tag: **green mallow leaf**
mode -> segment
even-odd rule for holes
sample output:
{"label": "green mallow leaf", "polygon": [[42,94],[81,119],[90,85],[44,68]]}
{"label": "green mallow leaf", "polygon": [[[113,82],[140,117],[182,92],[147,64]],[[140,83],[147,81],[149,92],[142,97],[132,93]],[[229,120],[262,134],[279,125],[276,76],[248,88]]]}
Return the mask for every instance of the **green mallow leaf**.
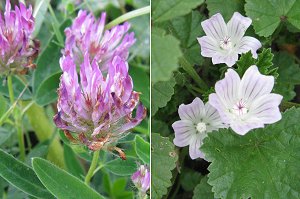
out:
{"label": "green mallow leaf", "polygon": [[262,52],[259,55],[258,53],[258,58],[255,64],[258,66],[259,71],[263,74],[268,75],[272,75],[276,78],[278,77],[277,68],[272,68],[273,64],[272,62],[273,60],[274,55],[271,51],[271,48],[266,49],[264,48]]}
{"label": "green mallow leaf", "polygon": [[205,1],[203,0],[183,0],[185,1],[179,0],[152,0],[152,20],[155,22],[160,22],[172,19],[173,18],[184,15],[188,13],[193,9],[200,5]]}
{"label": "green mallow leaf", "polygon": [[64,146],[64,153],[65,163],[68,170],[71,174],[79,178],[79,179],[83,179],[85,174],[84,170],[81,164],[77,158],[75,153],[74,152],[71,147],[66,144]]}
{"label": "green mallow leaf", "polygon": [[300,196],[300,177],[299,173],[300,157],[300,125],[299,121],[300,115],[300,109],[293,108],[283,113],[281,121],[263,128],[252,130],[244,136],[240,136],[229,129],[223,129],[218,132],[209,133],[207,138],[205,138],[201,149],[205,154],[206,159],[211,162],[209,167],[208,182],[211,186],[216,198],[268,198],[277,199],[281,198],[298,199]]}
{"label": "green mallow leaf", "polygon": [[176,153],[174,144],[167,138],[163,137],[156,133],[152,133],[151,160],[152,179],[151,182],[151,194],[152,198],[158,199],[167,194],[167,189],[172,185],[171,180],[172,176],[172,172],[171,172],[176,166],[176,162],[178,158],[178,154]]}
{"label": "green mallow leaf", "polygon": [[59,86],[61,72],[60,72],[52,75],[48,78],[42,82],[38,89],[36,93],[35,100],[38,105],[43,106],[44,106],[56,101],[57,99],[57,89]]}
{"label": "green mallow leaf", "polygon": [[252,55],[251,51],[248,51],[248,52],[241,55],[240,59],[236,62],[237,66],[237,69],[236,70],[240,76],[241,78],[243,75],[246,71],[251,65],[255,65],[256,60],[252,57]]}
{"label": "green mallow leaf", "polygon": [[256,33],[260,36],[268,37],[273,34],[280,24],[281,23],[289,22],[292,25],[299,29],[300,27],[300,1],[296,0],[246,0],[245,9],[247,16],[252,19],[254,28]]}
{"label": "green mallow leaf", "polygon": [[166,35],[164,30],[156,28],[155,27],[152,31],[152,42],[151,55],[152,61],[151,59],[152,64],[151,69],[152,78],[152,82],[155,83],[159,81],[167,81],[171,76],[173,71],[174,71],[179,67],[178,63],[179,59],[182,55],[180,48],[180,43],[174,36],[170,35]]}
{"label": "green mallow leaf", "polygon": [[[57,42],[56,44],[57,40],[55,33],[50,39],[48,44],[46,45],[47,47],[39,56],[39,57],[37,61],[37,67],[33,75],[33,89],[34,93],[36,92],[41,85],[43,81],[50,77],[52,75],[61,71],[59,64],[59,60],[61,56],[61,50],[63,47],[58,45]],[[64,36],[63,32],[66,27],[70,26],[72,20],[68,19],[64,21],[60,27],[60,31]]]}
{"label": "green mallow leaf", "polygon": [[180,183],[183,189],[188,192],[191,191],[193,191],[196,186],[200,183],[202,177],[201,173],[198,172],[191,169],[186,169],[184,168],[180,173]]}
{"label": "green mallow leaf", "polygon": [[201,22],[206,18],[197,11],[193,11],[187,15],[180,17],[175,18],[171,20],[168,26],[168,29],[172,35],[173,35],[181,41],[181,51],[183,52],[183,56],[193,65],[196,64],[200,65],[201,64],[203,60],[202,56],[200,56],[200,46],[197,40],[197,37],[200,37],[204,35],[204,33],[201,26]]}
{"label": "green mallow leaf", "polygon": [[279,76],[277,72],[278,68],[279,67],[274,67],[272,61],[274,56],[270,48],[266,49],[264,48],[261,53],[258,54],[258,58],[256,59],[255,60],[252,56],[252,54],[250,51],[244,54],[242,54],[240,58],[237,62],[237,70],[236,70],[239,74],[241,77],[249,67],[253,65],[256,65],[261,73],[265,75],[271,75],[275,77],[276,78]]}
{"label": "green mallow leaf", "polygon": [[1,149],[0,150],[0,176],[10,183],[11,184],[24,192],[32,196],[39,198],[54,198],[46,189],[40,181],[34,172],[31,167],[28,166],[16,159],[12,156]]}
{"label": "green mallow leaf", "polygon": [[274,66],[278,67],[278,70],[279,76],[276,82],[274,90],[275,92],[280,94],[283,95],[283,100],[285,101],[289,101],[293,99],[296,95],[295,91],[294,90],[295,85],[299,85],[300,83],[300,70],[299,65],[295,63],[295,61],[293,57],[287,53],[283,52],[279,52],[281,53],[276,53],[274,59]]}
{"label": "green mallow leaf", "polygon": [[32,161],[33,168],[36,173],[41,181],[50,192],[58,198],[63,199],[68,199],[72,198],[81,199],[105,199],[101,195],[91,188],[85,184],[77,178],[71,175],[65,171],[59,168],[46,160],[39,158],[34,158]]}
{"label": "green mallow leaf", "polygon": [[243,11],[244,1],[240,0],[206,0],[207,7],[209,11],[209,16],[211,16],[217,13],[223,14],[222,15],[225,21],[226,22],[230,20],[234,12],[238,12],[243,13]]}
{"label": "green mallow leaf", "polygon": [[151,89],[152,89],[151,102],[151,111],[152,117],[157,112],[159,108],[165,107],[170,100],[171,100],[172,96],[174,93],[174,87],[176,83],[175,78],[173,77],[168,81],[163,81],[155,83],[153,85]]}
{"label": "green mallow leaf", "polygon": [[133,174],[137,169],[138,168],[137,163],[137,159],[132,157],[127,157],[126,160],[122,160],[121,158],[117,158],[113,160],[106,163],[105,165],[105,169],[106,169],[112,173],[116,175],[123,176],[129,176]]}
{"label": "green mallow leaf", "polygon": [[136,137],[135,135],[135,149],[138,156],[145,164],[150,165],[150,146],[149,142],[146,141],[141,137],[137,135]]}
{"label": "green mallow leaf", "polygon": [[208,177],[206,176],[202,178],[200,183],[195,187],[194,192],[193,199],[197,199],[201,198],[206,199],[214,199],[214,195],[212,191],[212,186],[207,183]]}

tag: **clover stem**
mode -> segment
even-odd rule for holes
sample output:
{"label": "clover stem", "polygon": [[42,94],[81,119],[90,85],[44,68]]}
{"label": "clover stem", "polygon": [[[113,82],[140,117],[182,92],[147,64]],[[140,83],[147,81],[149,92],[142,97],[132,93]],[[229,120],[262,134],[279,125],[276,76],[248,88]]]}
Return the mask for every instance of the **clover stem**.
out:
{"label": "clover stem", "polygon": [[13,91],[12,76],[11,75],[7,76],[7,81],[9,96],[11,104],[15,103],[14,102],[14,95]]}
{"label": "clover stem", "polygon": [[[25,160],[25,149],[24,138],[22,128],[22,117],[18,108],[16,108],[13,113],[15,121],[15,123],[17,131],[19,147],[20,156],[20,160],[23,161]],[[7,78],[7,81],[9,96],[11,104],[14,104],[15,102],[14,94],[13,89],[12,77],[10,74]]]}
{"label": "clover stem", "polygon": [[85,184],[89,185],[90,181],[94,174],[94,172],[98,164],[99,154],[100,154],[100,150],[96,151],[93,154],[93,156],[91,164],[87,174],[85,178]]}
{"label": "clover stem", "polygon": [[112,27],[117,25],[130,19],[143,15],[150,13],[150,6],[146,6],[146,7],[141,8],[127,13],[119,17],[112,21],[104,27],[107,29],[113,28]]}

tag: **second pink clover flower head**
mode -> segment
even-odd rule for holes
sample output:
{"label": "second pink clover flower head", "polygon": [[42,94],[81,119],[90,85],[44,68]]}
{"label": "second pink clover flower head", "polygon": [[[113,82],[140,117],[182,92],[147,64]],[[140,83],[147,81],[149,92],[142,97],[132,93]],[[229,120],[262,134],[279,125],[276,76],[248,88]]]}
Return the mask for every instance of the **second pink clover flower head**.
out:
{"label": "second pink clover flower head", "polygon": [[115,56],[118,56],[124,60],[127,60],[129,53],[129,48],[135,43],[134,32],[128,33],[130,26],[126,21],[123,25],[119,25],[115,26],[108,30],[105,30],[106,13],[103,13],[98,21],[93,15],[81,10],[78,14],[71,27],[66,28],[65,32],[66,36],[66,44],[64,52],[66,55],[70,54],[76,61],[76,63],[81,63],[85,52],[89,53],[91,59],[95,59],[102,71],[107,70],[110,63]]}

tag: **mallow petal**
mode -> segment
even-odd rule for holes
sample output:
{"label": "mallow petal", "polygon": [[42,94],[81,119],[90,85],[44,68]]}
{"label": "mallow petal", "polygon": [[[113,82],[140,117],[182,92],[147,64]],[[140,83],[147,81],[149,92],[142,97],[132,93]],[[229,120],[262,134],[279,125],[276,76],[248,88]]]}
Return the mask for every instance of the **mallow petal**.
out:
{"label": "mallow petal", "polygon": [[258,66],[252,65],[254,66],[249,67],[245,73],[241,81],[240,85],[239,94],[239,98],[244,100],[246,102],[244,103],[249,103],[253,101],[255,99],[263,95],[268,94],[272,91],[274,84],[274,78],[275,77],[271,76],[262,75],[259,71],[257,67]]}
{"label": "mallow petal", "polygon": [[196,137],[193,139],[192,140],[189,146],[189,154],[191,158],[191,159],[204,158],[204,154],[200,151],[200,146],[202,143],[202,139],[201,141],[200,137]]}
{"label": "mallow petal", "polygon": [[241,13],[235,12],[229,22],[227,23],[228,33],[229,36],[232,40],[237,42],[241,40],[241,39],[244,35],[249,26],[251,25],[252,21],[249,17],[245,17],[240,14]]}
{"label": "mallow petal", "polygon": [[238,97],[238,93],[236,91],[238,90],[241,81],[239,75],[232,69],[228,69],[228,70],[225,74],[225,78],[221,80],[216,83],[215,88],[217,94],[224,105],[228,108],[232,106],[236,101]]}
{"label": "mallow petal", "polygon": [[249,114],[251,115],[255,115],[258,119],[261,122],[267,124],[271,124],[281,120],[282,117],[280,111],[279,106],[283,98],[281,95],[270,93],[272,94],[269,94],[262,96],[254,101],[249,109],[250,110]]}
{"label": "mallow petal", "polygon": [[196,132],[196,130],[193,123],[191,121],[187,120],[179,120],[181,121],[176,121],[172,126],[175,132],[175,137],[173,141],[175,145],[179,147],[183,147],[189,145],[191,140],[193,136]]}
{"label": "mallow petal", "polygon": [[240,135],[244,135],[250,131],[251,130],[257,128],[261,128],[265,126],[262,123],[258,122],[243,122],[237,121],[237,122],[230,124],[230,126],[236,133]]}
{"label": "mallow petal", "polygon": [[184,104],[180,105],[178,111],[179,115],[182,120],[188,120],[192,121],[196,124],[199,122],[200,118],[204,116],[205,112],[204,105],[202,101],[198,98],[195,98],[191,104],[185,105]]}
{"label": "mallow petal", "polygon": [[201,55],[205,57],[212,57],[216,55],[219,50],[219,45],[216,40],[215,40],[211,37],[207,36],[203,36],[203,37],[197,39],[201,47]]}
{"label": "mallow petal", "polygon": [[214,38],[216,40],[222,40],[223,37],[227,35],[227,29],[226,24],[221,14],[219,12],[208,19],[203,21],[202,20],[201,26],[202,24],[203,29],[207,36]]}
{"label": "mallow petal", "polygon": [[229,54],[225,53],[226,54],[222,53],[222,50],[218,50],[220,51],[216,53],[216,54],[212,56],[212,63],[215,64],[225,63],[228,67],[232,67],[236,62],[238,59],[238,54],[236,53]]}
{"label": "mallow petal", "polygon": [[237,46],[238,52],[240,54],[247,53],[245,52],[251,51],[253,58],[257,58],[257,53],[256,51],[262,46],[260,42],[260,41],[253,37],[247,36],[246,36],[242,38],[240,42]]}

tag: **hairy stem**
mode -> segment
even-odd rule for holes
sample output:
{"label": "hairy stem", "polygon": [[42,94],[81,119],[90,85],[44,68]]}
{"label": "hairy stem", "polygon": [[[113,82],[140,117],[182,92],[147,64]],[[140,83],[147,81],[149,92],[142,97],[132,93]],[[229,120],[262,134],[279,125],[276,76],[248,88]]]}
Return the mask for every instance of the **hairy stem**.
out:
{"label": "hairy stem", "polygon": [[182,67],[190,76],[198,85],[200,89],[207,90],[208,88],[207,84],[204,81],[198,74],[194,68],[186,59],[182,57],[183,58],[180,58],[179,62]]}
{"label": "hairy stem", "polygon": [[113,28],[112,27],[117,25],[130,19],[143,15],[150,13],[150,6],[146,6],[146,7],[141,8],[127,13],[119,17],[112,21],[104,27],[107,29]]}
{"label": "hairy stem", "polygon": [[[22,116],[20,115],[20,111],[17,107],[14,111],[13,116],[14,116],[15,124],[17,131],[18,140],[20,156],[20,160],[23,161],[25,160],[25,148],[23,132],[22,127]],[[13,89],[12,77],[10,74],[7,78],[7,83],[9,95],[10,101],[12,105],[16,102],[15,101]]]}
{"label": "hairy stem", "polygon": [[98,164],[98,162],[100,151],[98,150],[99,151],[95,151],[93,154],[93,158],[88,172],[85,178],[85,184],[89,185],[90,181],[94,174],[94,172]]}
{"label": "hairy stem", "polygon": [[9,95],[10,101],[12,105],[14,102],[14,96],[13,89],[12,76],[10,75],[8,76],[7,77],[7,83]]}

